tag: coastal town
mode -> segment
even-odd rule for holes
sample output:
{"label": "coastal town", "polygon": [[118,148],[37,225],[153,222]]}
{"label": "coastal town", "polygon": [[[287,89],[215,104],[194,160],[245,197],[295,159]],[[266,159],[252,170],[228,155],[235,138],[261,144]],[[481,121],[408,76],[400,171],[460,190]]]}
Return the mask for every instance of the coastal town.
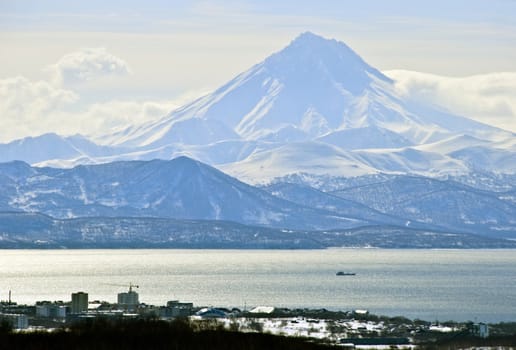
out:
{"label": "coastal town", "polygon": [[322,309],[288,309],[269,306],[256,306],[246,309],[205,306],[196,306],[191,302],[182,302],[178,300],[170,300],[164,306],[149,305],[141,301],[137,290],[140,286],[130,283],[126,291],[118,293],[116,303],[92,299],[86,291],[71,292],[69,301],[38,301],[33,305],[21,305],[12,300],[10,291],[8,300],[0,302],[0,320],[3,330],[7,328],[12,332],[24,333],[31,332],[51,332],[57,329],[65,329],[71,325],[82,322],[98,320],[120,321],[137,320],[152,320],[168,322],[179,319],[210,328],[235,332],[254,333],[263,333],[280,336],[303,338],[317,343],[344,346],[348,348],[389,348],[408,349],[417,348],[423,344],[461,338],[473,339],[478,342],[486,341],[493,336],[507,336],[515,333],[515,324],[489,325],[485,323],[461,322],[432,322],[420,320],[412,320],[402,317],[391,317],[371,315],[367,310],[333,311]]}

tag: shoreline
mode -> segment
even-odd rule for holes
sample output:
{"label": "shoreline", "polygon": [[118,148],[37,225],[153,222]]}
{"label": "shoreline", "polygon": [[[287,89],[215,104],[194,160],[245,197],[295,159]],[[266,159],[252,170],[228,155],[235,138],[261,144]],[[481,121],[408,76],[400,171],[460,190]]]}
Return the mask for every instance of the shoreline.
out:
{"label": "shoreline", "polygon": [[[344,344],[353,344],[353,348],[375,348],[379,346],[394,349],[408,349],[433,347],[443,344],[455,349],[455,344],[471,344],[476,346],[495,345],[502,349],[516,339],[516,322],[491,324],[468,322],[431,322],[399,316],[391,317],[371,314],[364,310],[334,312],[324,309],[285,309],[263,308],[254,310],[265,312],[243,311],[236,309],[194,307],[190,316],[160,316],[144,313],[139,309],[130,312],[112,313],[85,313],[72,315],[64,321],[39,319],[39,324],[26,329],[11,331],[3,325],[0,329],[0,338],[12,340],[35,336],[39,334],[51,334],[56,342],[63,337],[69,337],[79,330],[81,334],[92,332],[90,336],[98,340],[107,332],[126,334],[127,330],[135,326],[139,329],[153,330],[145,336],[147,341],[155,341],[159,335],[156,329],[167,329],[180,325],[182,330],[186,330],[196,337],[202,337],[205,332],[219,332],[223,338],[237,334],[246,337],[261,335],[283,338],[287,341],[305,342],[332,347]],[[131,331],[126,336],[135,332]]]}

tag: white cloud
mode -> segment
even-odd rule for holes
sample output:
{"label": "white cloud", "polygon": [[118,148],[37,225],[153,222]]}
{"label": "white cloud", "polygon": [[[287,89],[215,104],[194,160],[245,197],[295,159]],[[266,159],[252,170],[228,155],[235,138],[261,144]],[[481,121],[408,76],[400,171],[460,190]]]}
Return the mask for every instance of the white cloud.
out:
{"label": "white cloud", "polygon": [[130,70],[128,64],[123,60],[109,53],[103,48],[86,48],[67,54],[61,58],[58,62],[47,68],[53,75],[54,82],[64,85],[71,85],[84,82],[88,82],[99,78],[113,76],[122,76],[130,74]]}
{"label": "white cloud", "polygon": [[48,123],[52,118],[53,113],[58,110],[65,110],[80,98],[77,94],[69,90],[65,90],[54,86],[44,81],[31,81],[23,77],[14,77],[0,80],[0,105],[1,127],[0,140],[9,140],[22,135],[32,135],[37,134],[42,125],[46,125],[51,128],[53,123]]}
{"label": "white cloud", "polygon": [[145,101],[141,102],[125,101],[110,101],[105,103],[97,103],[89,106],[87,110],[77,113],[75,117],[81,124],[77,131],[94,139],[98,136],[109,134],[113,130],[127,127],[129,126],[142,124],[151,120],[155,120],[165,115],[179,106],[172,101]]}
{"label": "white cloud", "polygon": [[112,129],[132,125],[137,125],[163,116],[179,105],[171,101],[111,101],[91,104],[79,109],[75,108],[80,97],[74,92],[57,87],[44,81],[31,81],[23,77],[0,79],[0,142],[3,143],[28,136],[36,136],[44,133],[53,132],[64,135],[69,135],[78,133],[93,136],[101,135],[107,133]]}
{"label": "white cloud", "polygon": [[417,100],[430,102],[445,107],[455,114],[459,114],[493,126],[516,132],[516,72],[507,72],[493,73],[463,77],[449,77],[403,70],[392,70],[383,72],[396,81],[396,86],[401,94]]}
{"label": "white cloud", "polygon": [[[48,80],[32,80],[22,76],[0,79],[0,144],[28,136],[36,136],[44,133],[53,132],[63,135],[80,134],[96,136],[108,133],[111,129],[140,124],[163,116],[179,105],[175,102],[149,99],[129,101],[125,99],[109,100],[105,102],[96,102],[100,100],[87,95],[88,90],[81,84],[107,76],[129,74],[128,65],[121,59],[110,54],[103,49],[84,49],[67,54],[51,67],[54,76]],[[182,102],[191,95],[185,95],[177,99]],[[105,80],[101,85],[106,85]]]}

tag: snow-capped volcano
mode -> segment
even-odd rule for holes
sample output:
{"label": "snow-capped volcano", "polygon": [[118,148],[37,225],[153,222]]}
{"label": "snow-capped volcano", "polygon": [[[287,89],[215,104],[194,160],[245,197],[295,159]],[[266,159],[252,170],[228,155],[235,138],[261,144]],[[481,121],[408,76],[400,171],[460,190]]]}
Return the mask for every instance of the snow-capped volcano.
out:
{"label": "snow-capped volcano", "polygon": [[355,97],[363,95],[373,82],[391,83],[391,80],[365,62],[344,43],[324,39],[311,33],[304,33],[292,41],[290,45],[239,75],[212,93],[197,100],[173,112],[156,123],[151,123],[140,129],[128,129],[117,138],[112,139],[112,143],[136,146],[159,145],[182,142],[191,135],[195,135],[196,140],[188,140],[188,144],[205,144],[230,138],[241,138],[247,140],[271,140],[296,139],[321,136],[342,126],[346,110]]}
{"label": "snow-capped volcano", "polygon": [[[307,32],[294,39],[288,46],[247,70],[213,92],[175,110],[158,120],[139,126],[130,126],[116,133],[97,137],[95,141],[103,147],[81,147],[79,151],[66,153],[49,150],[47,158],[27,159],[27,148],[16,158],[16,142],[9,147],[10,156],[5,160],[20,159],[37,165],[66,166],[88,163],[103,163],[119,160],[171,159],[183,154],[217,167],[237,176],[245,174],[247,181],[264,180],[297,172],[351,176],[374,173],[408,173],[433,176],[448,174],[463,174],[480,169],[495,172],[516,173],[516,165],[504,162],[514,158],[514,134],[462,117],[453,115],[437,107],[408,100],[396,90],[394,81],[367,63],[346,44]],[[479,154],[484,155],[480,165],[475,160]]]}
{"label": "snow-capped volcano", "polygon": [[[128,129],[115,137],[110,137],[110,143],[124,146],[152,148],[172,144],[203,145],[228,140],[275,142],[307,141],[322,137],[327,142],[342,146],[338,136],[344,131],[347,137],[364,137],[375,131],[374,148],[399,147],[437,141],[465,129],[476,136],[489,137],[496,129],[434,109],[409,103],[397,95],[392,80],[368,64],[344,43],[326,39],[308,32],[299,36],[286,47],[238,76],[212,93],[174,111],[157,122],[150,123],[139,129]],[[363,148],[373,148],[362,143]]]}
{"label": "snow-capped volcano", "polygon": [[[40,212],[60,219],[97,216],[110,217],[158,217],[177,220],[227,220],[245,224],[287,229],[345,229],[377,225],[379,231],[424,229],[455,233],[460,232],[507,238],[515,238],[516,135],[406,98],[397,89],[394,81],[368,64],[344,43],[304,32],[285,48],[252,67],[213,92],[142,126],[130,126],[119,132],[98,137],[92,142],[80,136],[65,137],[49,134],[0,145],[0,162],[23,160],[37,167],[20,162],[0,164],[0,211]],[[107,225],[119,233],[119,220]],[[269,183],[273,185],[261,187],[251,186],[258,183]],[[80,232],[91,232],[89,226]],[[66,224],[58,220],[55,225]]]}

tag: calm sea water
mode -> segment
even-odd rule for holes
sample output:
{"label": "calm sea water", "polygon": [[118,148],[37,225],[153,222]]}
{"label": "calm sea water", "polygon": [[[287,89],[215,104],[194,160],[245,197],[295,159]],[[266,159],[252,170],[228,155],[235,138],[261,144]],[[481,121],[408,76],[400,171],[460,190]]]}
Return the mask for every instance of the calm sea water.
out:
{"label": "calm sea water", "polygon": [[[367,309],[373,313],[393,316],[398,315],[429,320],[474,320],[491,322],[516,321],[516,250],[389,250],[367,249],[331,249],[310,251],[255,250],[0,250],[0,299],[8,299],[8,289],[12,290],[13,300],[19,303],[33,303],[38,300],[71,300],[70,293],[78,291],[88,292],[91,300],[103,300],[115,302],[117,293],[126,291],[130,282],[139,285],[140,302],[159,305],[177,299],[200,306],[232,306],[241,308],[262,305],[295,308],[301,307],[340,310]],[[356,276],[336,276],[336,271],[355,272]]]}

